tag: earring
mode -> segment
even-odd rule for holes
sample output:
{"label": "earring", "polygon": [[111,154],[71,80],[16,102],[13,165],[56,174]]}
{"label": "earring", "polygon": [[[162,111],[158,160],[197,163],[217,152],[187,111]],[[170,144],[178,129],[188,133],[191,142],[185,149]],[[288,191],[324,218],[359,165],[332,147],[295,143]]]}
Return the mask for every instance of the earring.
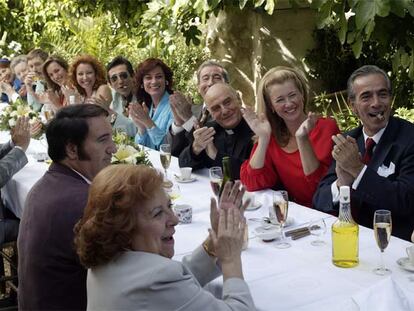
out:
{"label": "earring", "polygon": [[141,89],[144,89],[144,87],[145,86],[141,85]]}
{"label": "earring", "polygon": [[169,82],[167,80],[165,84],[166,84],[167,87],[169,84]]}

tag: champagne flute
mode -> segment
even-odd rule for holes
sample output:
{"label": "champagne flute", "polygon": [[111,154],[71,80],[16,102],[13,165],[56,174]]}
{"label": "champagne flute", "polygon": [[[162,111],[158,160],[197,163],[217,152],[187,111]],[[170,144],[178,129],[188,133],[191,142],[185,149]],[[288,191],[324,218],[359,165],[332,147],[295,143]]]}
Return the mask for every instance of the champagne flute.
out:
{"label": "champagne flute", "polygon": [[170,144],[161,144],[160,147],[160,160],[162,165],[164,169],[165,174],[165,178],[168,179],[167,170],[169,168],[171,160],[171,148]]}
{"label": "champagne flute", "polygon": [[323,240],[319,239],[320,236],[326,233],[326,224],[324,219],[317,219],[319,220],[314,220],[309,223],[308,227],[309,231],[312,235],[316,236],[316,240],[311,241],[311,245],[316,246],[321,246],[326,244]]}
{"label": "champagne flute", "polygon": [[273,193],[273,203],[271,215],[269,215],[271,220],[273,219],[279,223],[281,227],[281,239],[276,243],[275,247],[280,249],[289,248],[291,245],[286,239],[284,231],[284,227],[287,219],[288,213],[288,191],[279,191],[279,193]]}
{"label": "champagne flute", "polygon": [[377,244],[380,249],[381,253],[380,259],[381,261],[381,265],[373,270],[374,273],[382,276],[390,274],[392,272],[390,269],[386,268],[384,262],[383,257],[383,253],[386,247],[388,246],[392,230],[392,225],[391,212],[388,210],[376,210],[374,216],[373,224],[374,226],[374,232]]}
{"label": "champagne flute", "polygon": [[222,168],[218,166],[214,166],[209,169],[210,182],[214,195],[218,197],[219,193],[223,178],[223,175]]}

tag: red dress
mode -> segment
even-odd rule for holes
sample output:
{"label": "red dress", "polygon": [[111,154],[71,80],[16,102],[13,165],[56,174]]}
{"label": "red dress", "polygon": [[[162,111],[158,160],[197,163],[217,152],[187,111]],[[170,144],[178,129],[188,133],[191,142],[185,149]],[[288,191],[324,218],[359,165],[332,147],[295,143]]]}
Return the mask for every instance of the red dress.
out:
{"label": "red dress", "polygon": [[[274,136],[271,137],[266,153],[264,167],[257,169],[253,169],[249,163],[250,159],[245,161],[241,166],[240,177],[241,181],[246,187],[248,191],[254,191],[269,188],[279,189],[283,188],[288,191],[290,199],[302,205],[311,207],[313,195],[321,178],[325,175],[332,161],[332,157],[331,153],[333,146],[332,136],[340,132],[336,123],[333,119],[320,118],[309,135],[310,141],[317,158],[320,162],[320,165],[314,172],[307,176],[304,174],[300,157],[299,150],[289,153],[285,151],[278,145]],[[250,158],[251,158],[257,147],[257,142],[253,148]]]}

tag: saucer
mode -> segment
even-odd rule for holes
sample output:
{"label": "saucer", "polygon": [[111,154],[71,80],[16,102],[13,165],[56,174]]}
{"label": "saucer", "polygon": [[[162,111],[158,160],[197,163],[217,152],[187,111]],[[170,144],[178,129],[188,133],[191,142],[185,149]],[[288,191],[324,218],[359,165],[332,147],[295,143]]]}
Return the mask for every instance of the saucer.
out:
{"label": "saucer", "polygon": [[280,236],[280,228],[277,226],[270,225],[266,225],[264,226],[260,226],[256,228],[255,227],[255,232],[256,236],[263,240],[265,242],[269,242],[275,239]]}
{"label": "saucer", "polygon": [[397,264],[403,269],[410,272],[414,272],[414,266],[409,262],[409,258],[407,257],[403,257],[397,260]]}
{"label": "saucer", "polygon": [[246,209],[246,211],[253,211],[258,209],[263,205],[259,202],[255,202],[255,204],[251,205],[249,205]]}
{"label": "saucer", "polygon": [[184,179],[179,175],[174,175],[175,178],[177,182],[182,183],[189,183],[194,182],[197,178],[193,176],[192,176],[188,179]]}

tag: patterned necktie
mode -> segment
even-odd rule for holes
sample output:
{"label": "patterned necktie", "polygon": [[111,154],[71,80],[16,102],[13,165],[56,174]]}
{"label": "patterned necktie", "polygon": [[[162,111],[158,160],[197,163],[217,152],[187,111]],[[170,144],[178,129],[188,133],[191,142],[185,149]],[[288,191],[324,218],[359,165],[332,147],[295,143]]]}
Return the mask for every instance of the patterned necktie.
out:
{"label": "patterned necktie", "polygon": [[372,157],[373,153],[373,148],[374,148],[376,144],[374,140],[371,138],[367,138],[366,143],[365,149],[365,153],[363,157],[362,161],[364,164],[368,164]]}

